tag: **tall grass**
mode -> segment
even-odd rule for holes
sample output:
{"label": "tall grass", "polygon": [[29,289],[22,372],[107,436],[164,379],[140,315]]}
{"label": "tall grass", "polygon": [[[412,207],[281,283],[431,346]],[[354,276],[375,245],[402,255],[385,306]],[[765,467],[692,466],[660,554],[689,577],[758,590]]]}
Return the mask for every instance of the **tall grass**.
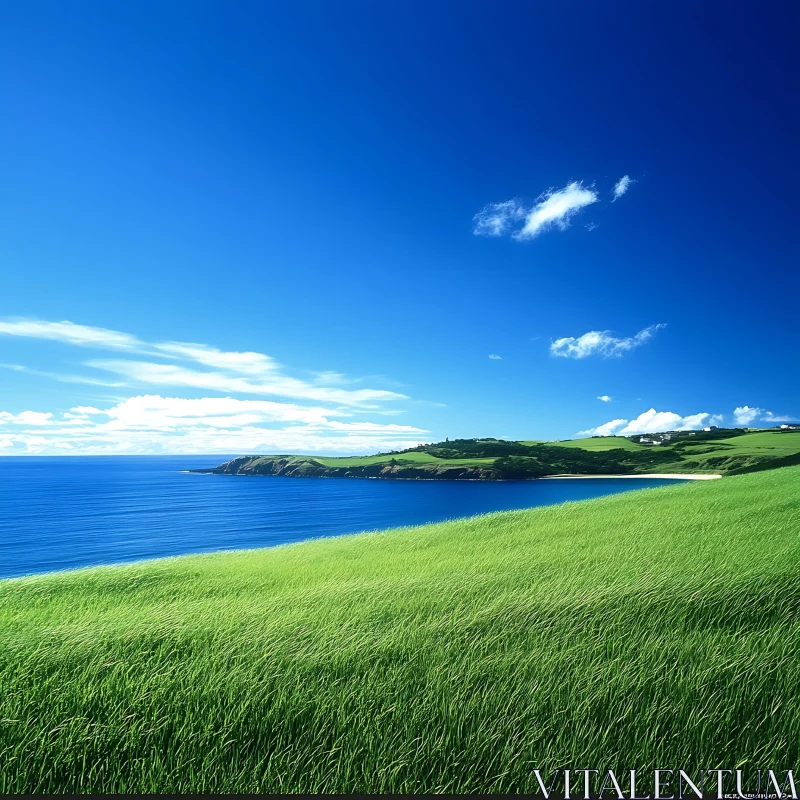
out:
{"label": "tall grass", "polygon": [[531,768],[729,768],[743,764],[785,769],[796,765],[800,740],[800,544],[797,499],[800,468],[630,493],[563,506],[494,514],[436,525],[320,541],[269,550],[189,557],[0,582],[0,792],[404,792],[535,791]]}

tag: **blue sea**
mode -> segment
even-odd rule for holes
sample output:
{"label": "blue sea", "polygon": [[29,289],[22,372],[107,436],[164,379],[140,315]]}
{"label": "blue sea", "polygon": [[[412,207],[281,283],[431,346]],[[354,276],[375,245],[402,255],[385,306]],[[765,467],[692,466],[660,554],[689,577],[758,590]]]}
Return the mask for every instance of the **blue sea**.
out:
{"label": "blue sea", "polygon": [[444,520],[493,511],[548,505],[676,482],[662,479],[617,479],[487,482],[416,481],[224,476],[188,474],[182,470],[213,467],[230,457],[216,456],[0,457],[0,578],[134,560],[231,549],[267,547],[314,538]]}

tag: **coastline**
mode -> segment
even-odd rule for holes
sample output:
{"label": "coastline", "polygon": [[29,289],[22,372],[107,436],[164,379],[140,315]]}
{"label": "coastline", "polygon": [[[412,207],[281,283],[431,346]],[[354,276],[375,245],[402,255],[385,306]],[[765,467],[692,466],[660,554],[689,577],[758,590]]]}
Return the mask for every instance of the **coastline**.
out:
{"label": "coastline", "polygon": [[686,480],[710,480],[723,478],[721,474],[673,474],[651,473],[638,473],[636,474],[613,474],[573,475],[567,474],[561,475],[543,476],[538,480],[567,479],[591,479],[614,478],[636,479],[647,478],[665,479]]}
{"label": "coastline", "polygon": [[195,470],[178,470],[183,474],[221,475],[229,477],[249,477],[325,479],[336,479],[340,478],[364,480],[423,481],[438,482],[442,481],[477,482],[504,482],[524,480],[534,481],[538,480],[587,479],[604,479],[608,478],[631,479],[651,478],[657,479],[692,480],[710,480],[723,478],[722,474],[686,474],[664,473],[600,474],[569,474],[551,475],[527,478],[488,478],[398,477],[391,475],[294,475],[251,473],[235,473],[215,472],[211,469],[199,469]]}

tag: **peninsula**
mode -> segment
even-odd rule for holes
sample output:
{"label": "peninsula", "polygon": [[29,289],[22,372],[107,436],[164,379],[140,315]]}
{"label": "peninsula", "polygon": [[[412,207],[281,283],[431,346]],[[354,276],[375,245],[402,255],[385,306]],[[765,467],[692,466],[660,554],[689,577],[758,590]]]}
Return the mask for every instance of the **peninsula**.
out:
{"label": "peninsula", "polygon": [[305,477],[349,477],[395,479],[500,480],[579,476],[713,476],[737,474],[800,464],[800,429],[738,429],[675,431],[627,437],[614,436],[547,442],[530,440],[512,441],[491,438],[455,440],[423,445],[400,451],[353,457],[324,457],[304,455],[257,455],[243,456],[209,469],[197,469],[190,472],[230,475]]}

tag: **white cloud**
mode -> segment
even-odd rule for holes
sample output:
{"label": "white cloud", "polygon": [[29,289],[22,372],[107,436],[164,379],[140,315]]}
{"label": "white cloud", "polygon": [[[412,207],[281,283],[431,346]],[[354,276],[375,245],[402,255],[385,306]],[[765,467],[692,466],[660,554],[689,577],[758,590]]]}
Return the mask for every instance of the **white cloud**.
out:
{"label": "white cloud", "polygon": [[[66,451],[83,454],[156,452],[161,453],[308,452],[351,452],[368,453],[376,450],[401,449],[419,444],[428,431],[411,425],[385,424],[359,420],[343,421],[335,417],[350,416],[353,411],[258,400],[210,397],[190,398],[143,395],[129,398],[107,409],[78,406],[59,416],[52,413],[27,411],[14,415],[0,411],[0,447],[7,451],[30,453],[50,453]],[[17,434],[12,426],[47,425],[46,433],[23,429]]]}
{"label": "white cloud", "polygon": [[156,344],[155,348],[161,352],[194,361],[203,365],[250,376],[258,377],[272,374],[278,370],[278,364],[269,356],[255,352],[227,352],[202,344],[173,342],[169,343]]}
{"label": "white cloud", "polygon": [[384,425],[370,422],[343,422],[336,420],[324,423],[326,427],[332,430],[353,432],[358,431],[370,433],[391,434],[406,434],[413,435],[428,432],[423,429],[408,425],[388,424]]}
{"label": "white cloud", "polygon": [[626,193],[630,187],[635,181],[625,174],[615,185],[612,190],[613,194],[613,198],[612,202],[614,202]]}
{"label": "white cloud", "polygon": [[496,354],[490,354],[488,357],[489,359],[494,360],[502,360],[502,357]]}
{"label": "white cloud", "polygon": [[126,384],[119,382],[111,382],[104,380],[82,376],[44,371],[29,368],[21,365],[7,364],[0,363],[0,368],[7,369],[22,373],[44,377],[61,382],[68,383],[121,388]]}
{"label": "white cloud", "polygon": [[57,322],[15,318],[15,319],[0,320],[0,335],[7,335],[58,341],[72,345],[130,350],[139,348],[143,344],[136,337],[116,331],[102,328],[80,325],[67,321]]}
{"label": "white cloud", "polygon": [[669,430],[681,431],[694,430],[701,428],[708,424],[709,414],[705,412],[686,416],[682,416],[673,412],[658,412],[652,408],[638,416],[635,420],[617,419],[591,429],[580,431],[577,435],[587,436],[596,435],[617,435],[624,436],[636,434],[661,432]]}
{"label": "white cloud", "polygon": [[[568,227],[571,219],[583,208],[599,200],[596,190],[585,187],[581,182],[573,181],[560,190],[549,189],[532,206],[526,207],[521,201],[514,199],[487,205],[473,217],[473,234],[496,237],[510,233],[516,240],[526,240],[531,239],[552,228],[563,230]],[[511,232],[521,222],[521,227]]]}
{"label": "white cloud", "polygon": [[579,432],[575,435],[582,436],[606,436],[615,435],[615,431],[622,426],[624,426],[628,421],[624,419],[615,419],[594,428]]}
{"label": "white cloud", "polygon": [[708,421],[710,425],[714,425],[719,426],[724,420],[724,415],[720,414],[712,414]]}
{"label": "white cloud", "polygon": [[53,413],[44,413],[32,411],[24,411],[16,415],[4,411],[0,413],[0,425],[11,424],[15,425],[38,426],[48,425],[52,424]]}
{"label": "white cloud", "polygon": [[348,415],[345,411],[262,400],[239,399],[230,397],[214,398],[207,397],[195,398],[163,397],[159,395],[145,395],[130,398],[105,411],[93,411],[95,415],[102,414],[126,427],[180,427],[188,425],[237,426],[268,422],[301,422],[311,424],[328,423],[328,417]]}
{"label": "white cloud", "polygon": [[489,204],[473,216],[473,235],[479,235],[495,237],[501,236],[508,232],[513,225],[523,219],[527,212],[518,200],[510,200],[500,203]]}
{"label": "white cloud", "polygon": [[550,348],[551,355],[560,357],[580,359],[593,355],[600,355],[604,357],[617,357],[649,341],[658,330],[666,326],[662,323],[647,327],[631,337],[621,338],[613,336],[610,331],[590,331],[579,337],[563,337],[552,342]]}
{"label": "white cloud", "polygon": [[81,455],[162,454],[256,454],[307,453],[324,455],[339,454],[367,454],[381,451],[405,449],[429,441],[431,437],[388,431],[334,431],[306,426],[293,426],[277,429],[254,426],[219,428],[208,426],[185,427],[173,433],[154,430],[123,430],[65,429],[43,436],[24,434],[0,434],[0,447],[9,455],[18,454],[33,455],[67,453]]}
{"label": "white cloud", "polygon": [[[292,452],[373,452],[377,449],[400,449],[421,443],[424,430],[412,425],[384,424],[361,418],[367,411],[379,418],[406,412],[395,403],[411,400],[404,394],[386,389],[367,388],[362,378],[350,378],[338,372],[303,371],[309,380],[289,375],[285,367],[266,354],[253,351],[226,351],[206,344],[174,341],[147,342],[125,333],[64,322],[17,319],[0,321],[0,335],[34,338],[133,354],[137,357],[93,358],[83,365],[112,374],[111,380],[38,371],[18,364],[0,364],[21,374],[34,374],[68,382],[142,388],[135,397],[114,398],[112,407],[83,403],[63,413],[51,411],[0,412],[0,440],[4,453],[85,453]],[[147,392],[153,386],[170,388],[169,396]],[[188,394],[219,393],[220,397],[174,396]],[[252,395],[283,399],[261,399]]]}
{"label": "white cloud", "polygon": [[600,395],[602,396],[597,396],[597,399],[603,402],[607,403],[612,401],[612,397],[607,395]]}
{"label": "white cloud", "polygon": [[563,230],[568,226],[571,219],[580,209],[597,201],[598,197],[597,193],[592,189],[585,188],[580,182],[572,182],[562,189],[557,191],[550,190],[542,196],[528,214],[522,229],[513,236],[520,240],[531,239],[543,232],[553,227]]}
{"label": "white cloud", "polygon": [[770,411],[766,411],[762,418],[765,422],[774,422],[778,423],[791,422],[796,420],[797,418],[793,416],[781,415],[775,415]]}
{"label": "white cloud", "polygon": [[[128,334],[66,322],[49,322],[37,320],[16,319],[9,321],[0,321],[0,334],[59,340],[69,344],[119,350],[133,350],[169,360],[170,364],[145,361],[96,359],[88,361],[85,365],[123,376],[127,381],[111,383],[93,378],[37,372],[20,365],[8,365],[11,369],[47,376],[61,381],[120,387],[134,383],[163,386],[185,387],[231,393],[271,395],[368,408],[385,401],[408,399],[406,395],[388,390],[363,389],[351,390],[326,386],[320,376],[328,375],[335,376],[331,383],[338,387],[343,381],[340,373],[319,373],[317,381],[309,382],[285,375],[281,365],[269,356],[258,352],[224,351],[206,344],[177,342],[148,343]],[[203,367],[210,367],[216,371],[192,369],[175,364],[175,360],[184,360]]]}
{"label": "white cloud", "polygon": [[762,409],[758,408],[753,408],[746,405],[744,406],[735,408],[733,414],[736,424],[742,426],[746,426],[762,414]]}
{"label": "white cloud", "polygon": [[314,381],[316,383],[326,385],[345,385],[356,381],[341,373],[334,371],[322,371],[316,373]]}
{"label": "white cloud", "polygon": [[321,386],[275,373],[274,377],[262,376],[259,382],[221,372],[202,371],[186,368],[178,365],[126,360],[93,360],[86,363],[90,366],[124,376],[129,382],[159,386],[186,387],[230,393],[269,395],[336,403],[355,407],[374,408],[376,403],[389,400],[408,399],[405,395],[386,390],[359,389],[351,390]]}

